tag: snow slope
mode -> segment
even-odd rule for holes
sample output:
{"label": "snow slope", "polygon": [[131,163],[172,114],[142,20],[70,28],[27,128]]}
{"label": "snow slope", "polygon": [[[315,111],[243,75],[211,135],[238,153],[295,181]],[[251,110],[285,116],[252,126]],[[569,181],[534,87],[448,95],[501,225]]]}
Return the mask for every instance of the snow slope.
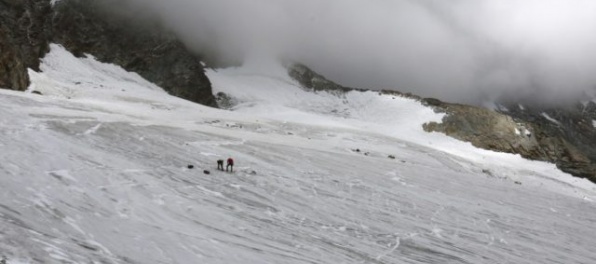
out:
{"label": "snow slope", "polygon": [[[43,73],[31,72],[32,90],[41,91],[45,96],[0,90],[0,252],[11,263],[595,263],[596,255],[591,247],[594,235],[596,189],[593,184],[562,173],[550,164],[523,160],[516,156],[483,151],[441,135],[424,133],[419,125],[442,117],[412,100],[369,93],[351,93],[344,96],[305,92],[279,71],[262,71],[249,67],[208,72],[216,91],[227,92],[241,102],[231,111],[212,109],[172,97],[135,74],[88,59],[76,59],[55,44],[41,66]],[[233,156],[237,162],[234,174],[215,170],[215,159]]]}

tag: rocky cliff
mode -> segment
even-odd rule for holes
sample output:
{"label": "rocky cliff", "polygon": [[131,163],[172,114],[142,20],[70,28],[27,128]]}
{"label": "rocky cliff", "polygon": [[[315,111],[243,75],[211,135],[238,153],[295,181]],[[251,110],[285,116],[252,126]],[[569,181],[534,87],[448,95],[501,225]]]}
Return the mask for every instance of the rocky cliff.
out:
{"label": "rocky cliff", "polygon": [[[0,47],[2,51],[0,59],[0,87],[17,90],[24,90],[29,86],[27,68],[38,69],[39,61],[47,52],[49,42],[60,44],[77,56],[92,55],[102,62],[113,63],[136,73],[165,89],[170,94],[195,102],[210,106],[216,106],[210,83],[204,72],[200,56],[191,52],[172,34],[160,26],[159,21],[149,15],[131,17],[126,14],[126,1],[102,0],[60,0],[53,7],[48,0],[0,0]],[[106,8],[110,6],[116,6],[119,8]]]}
{"label": "rocky cliff", "polygon": [[[432,122],[424,125],[424,129],[429,132],[440,132],[455,138],[472,143],[474,146],[495,151],[520,154],[524,158],[551,162],[556,164],[560,169],[573,175],[596,182],[596,159],[593,155],[593,150],[596,146],[593,140],[582,141],[565,135],[564,131],[568,131],[573,134],[579,133],[572,127],[561,124],[556,129],[551,125],[551,121],[542,116],[542,113],[526,109],[522,114],[514,112],[500,112],[472,106],[446,103],[433,99],[422,99],[423,103],[432,107],[437,111],[447,113],[441,123]],[[587,128],[588,133],[595,133],[594,128]]]}
{"label": "rocky cliff", "polygon": [[[510,107],[497,111],[466,105],[446,103],[436,99],[422,98],[409,94],[404,94],[394,91],[380,91],[381,93],[404,96],[420,101],[424,104],[433,108],[438,112],[447,113],[441,123],[432,122],[426,124],[422,127],[428,132],[439,132],[463,141],[467,141],[480,148],[502,152],[519,154],[525,158],[555,163],[560,169],[575,176],[586,178],[596,183],[596,129],[592,124],[592,120],[596,120],[596,105],[592,102],[574,107],[546,109],[523,107]],[[317,91],[324,90],[336,93],[356,90],[363,91],[365,89],[355,89],[341,86],[314,72],[304,65],[297,64],[288,68],[289,75],[299,82],[303,87]]]}
{"label": "rocky cliff", "polygon": [[48,44],[50,37],[49,22],[51,11],[51,7],[49,1],[43,0],[0,0],[0,88],[16,90],[22,91],[27,89],[29,82],[27,69],[30,68],[36,70],[39,68],[39,58],[45,55],[49,48]]}

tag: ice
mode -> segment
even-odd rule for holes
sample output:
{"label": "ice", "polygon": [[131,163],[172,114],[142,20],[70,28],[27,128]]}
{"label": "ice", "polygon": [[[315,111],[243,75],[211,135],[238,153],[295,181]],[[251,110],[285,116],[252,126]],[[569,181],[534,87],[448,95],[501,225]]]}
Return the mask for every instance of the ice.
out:
{"label": "ice", "polygon": [[541,115],[546,119],[551,122],[555,124],[560,125],[560,122],[557,120],[551,117],[546,113],[543,112]]}
{"label": "ice", "polygon": [[[518,156],[481,150],[439,134],[423,132],[421,124],[443,118],[413,99],[355,92],[342,96],[304,91],[287,78],[244,68],[208,72],[217,91],[224,91],[244,102],[230,111],[209,108],[175,98],[138,77],[114,66],[101,64],[92,58],[77,59],[55,44],[41,65],[43,72],[30,74],[34,86],[45,96],[0,90],[0,252],[11,263],[427,263],[596,263],[593,248],[596,190],[593,183],[564,174],[551,164],[525,160]],[[216,158],[232,156],[238,164],[234,173],[216,171]]]}
{"label": "ice", "polygon": [[88,135],[96,133],[99,128],[101,127],[101,123],[99,124],[98,124],[89,129],[84,132],[85,135]]}

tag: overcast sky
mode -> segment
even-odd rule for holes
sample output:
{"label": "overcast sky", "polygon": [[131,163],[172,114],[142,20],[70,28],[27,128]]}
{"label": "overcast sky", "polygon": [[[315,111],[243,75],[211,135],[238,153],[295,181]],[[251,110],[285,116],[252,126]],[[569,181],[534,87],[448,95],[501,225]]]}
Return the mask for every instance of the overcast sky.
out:
{"label": "overcast sky", "polygon": [[239,59],[249,56],[261,58],[278,57],[300,61],[333,80],[348,86],[379,89],[393,89],[448,101],[480,104],[484,101],[498,98],[523,96],[546,101],[559,101],[574,96],[582,96],[585,90],[594,91],[596,86],[596,1],[592,0],[173,0],[133,0],[155,9],[189,46],[201,50],[210,49],[227,58]]}

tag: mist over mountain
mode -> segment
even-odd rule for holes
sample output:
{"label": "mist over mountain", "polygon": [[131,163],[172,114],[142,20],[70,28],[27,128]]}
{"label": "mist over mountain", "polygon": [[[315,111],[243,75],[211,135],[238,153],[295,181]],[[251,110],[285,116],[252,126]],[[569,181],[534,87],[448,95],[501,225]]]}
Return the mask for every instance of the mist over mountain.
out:
{"label": "mist over mountain", "polygon": [[[288,16],[279,16],[278,28],[264,22],[258,27],[250,27],[253,16],[259,22],[263,15],[255,16],[251,4],[244,7],[245,12],[234,11],[229,17],[246,19],[236,24],[246,26],[243,34],[238,30],[219,35],[218,25],[228,23],[231,30],[236,25],[215,11],[219,10],[224,14],[228,7],[219,2],[202,5],[203,9],[192,8],[197,2],[188,2],[183,16],[163,15],[179,12],[176,5],[170,6],[160,2],[149,3],[141,6],[137,0],[108,0],[16,1],[0,0],[0,30],[10,34],[0,34],[0,48],[5,51],[0,59],[0,87],[20,91],[31,90],[28,69],[39,71],[39,60],[44,57],[51,42],[60,45],[77,57],[85,57],[87,53],[102,62],[116,64],[161,87],[170,94],[194,102],[210,106],[226,108],[229,104],[221,102],[226,98],[236,102],[235,95],[221,95],[215,91],[205,70],[242,63],[253,74],[285,79],[289,74],[301,82],[301,86],[315,90],[352,91],[348,86],[382,88],[383,76],[395,78],[395,83],[412,81],[416,75],[401,77],[398,68],[387,67],[380,69],[369,58],[347,54],[335,60],[317,50],[298,56],[309,43],[287,33],[295,33],[300,31],[283,31],[291,22]],[[493,81],[510,81],[510,85],[496,86],[503,89],[484,90],[482,85],[456,86],[456,81],[438,82],[460,78],[451,72],[458,69],[447,65],[452,62],[447,59],[425,64],[428,69],[434,66],[437,70],[422,80],[428,83],[437,82],[435,94],[426,96],[425,91],[396,89],[406,92],[411,92],[435,110],[448,114],[441,124],[427,126],[427,131],[442,132],[481,148],[519,154],[527,158],[556,163],[561,169],[576,176],[596,179],[596,129],[596,97],[587,85],[565,85],[566,89],[548,91],[548,87],[540,84],[560,77],[553,73],[541,78],[530,70],[547,68],[548,64],[502,52],[484,56],[494,58],[502,54],[502,61],[470,56],[468,61],[484,65],[474,71],[476,80],[485,81],[484,77],[494,75]],[[434,14],[452,28],[471,39],[477,35],[465,33],[478,25],[464,27],[456,11],[473,16],[478,9],[471,9],[466,13],[462,2],[448,10],[443,6],[425,2],[427,14]],[[195,35],[184,35],[173,18],[185,23],[194,11],[194,18],[206,18],[188,29],[204,33]],[[467,100],[475,104],[491,105],[493,111],[458,105],[446,104],[434,99],[422,99],[429,96],[457,102]],[[312,11],[302,4],[286,10],[298,17]],[[580,102],[564,106],[550,106],[543,103],[564,102],[585,93]],[[274,9],[284,5],[270,5],[269,17],[273,20],[285,10]],[[306,67],[281,66],[274,58],[297,63]],[[413,59],[408,62],[397,61],[412,69],[422,64]],[[517,66],[504,69],[500,78],[494,70],[498,65]],[[284,35],[283,42],[268,41],[277,33]],[[428,36],[451,36],[438,29]],[[520,139],[523,129],[531,132],[532,137]],[[369,64],[353,63],[349,60],[368,60]],[[345,84],[349,78],[365,84]],[[385,88],[382,93],[404,95]],[[461,40],[459,44],[480,43],[479,38],[474,42]],[[311,44],[331,44],[314,40]],[[336,30],[349,30],[337,24]],[[502,127],[500,120],[505,120],[508,125]],[[260,32],[261,39],[251,36]],[[498,5],[491,5],[494,10],[500,10]],[[401,54],[401,59],[414,55]],[[388,75],[389,70],[395,70],[396,74]],[[428,40],[420,44],[436,43]],[[528,99],[534,101],[534,105],[528,104]],[[217,22],[209,23],[208,17]],[[459,55],[466,55],[462,48]],[[522,86],[527,77],[528,85]],[[446,97],[439,93],[450,93]],[[477,31],[486,34],[491,31]],[[363,39],[354,36],[355,41]]]}
{"label": "mist over mountain", "polygon": [[596,1],[534,0],[468,0],[444,1],[374,0],[370,1],[348,0],[266,0],[254,1],[210,0],[132,0],[145,10],[156,12],[170,28],[176,31],[188,46],[197,50],[214,52],[224,61],[239,61],[254,54],[299,61],[343,85],[375,89],[393,89],[454,102],[481,104],[486,101],[519,99],[549,103],[574,99],[594,92],[596,80],[596,31]]}
{"label": "mist over mountain", "polygon": [[[596,209],[596,98],[585,96],[580,104],[552,107],[515,102],[522,94],[542,103],[566,98],[585,92],[590,80],[576,74],[590,71],[589,63],[559,71],[567,58],[579,63],[592,47],[567,46],[562,54],[537,42],[522,49],[514,44],[514,35],[501,39],[498,28],[522,30],[513,20],[487,25],[491,12],[515,14],[505,3],[453,1],[451,6],[431,1],[379,1],[364,5],[354,1],[299,2],[233,1],[45,0],[0,0],[0,181],[0,264],[45,263],[265,263],[381,263],[596,263],[596,254],[592,248]],[[512,95],[490,109],[421,97],[431,93],[481,104],[502,94]],[[543,2],[548,19],[566,13],[564,2]],[[567,78],[578,77],[569,90],[552,88]],[[383,81],[402,91],[355,89],[346,86],[382,88]],[[233,157],[234,166],[216,169],[217,162]],[[369,21],[382,21],[399,29],[383,27]],[[559,37],[567,41],[586,32]],[[542,35],[533,27],[523,34]],[[425,85],[443,89],[424,91]]]}

